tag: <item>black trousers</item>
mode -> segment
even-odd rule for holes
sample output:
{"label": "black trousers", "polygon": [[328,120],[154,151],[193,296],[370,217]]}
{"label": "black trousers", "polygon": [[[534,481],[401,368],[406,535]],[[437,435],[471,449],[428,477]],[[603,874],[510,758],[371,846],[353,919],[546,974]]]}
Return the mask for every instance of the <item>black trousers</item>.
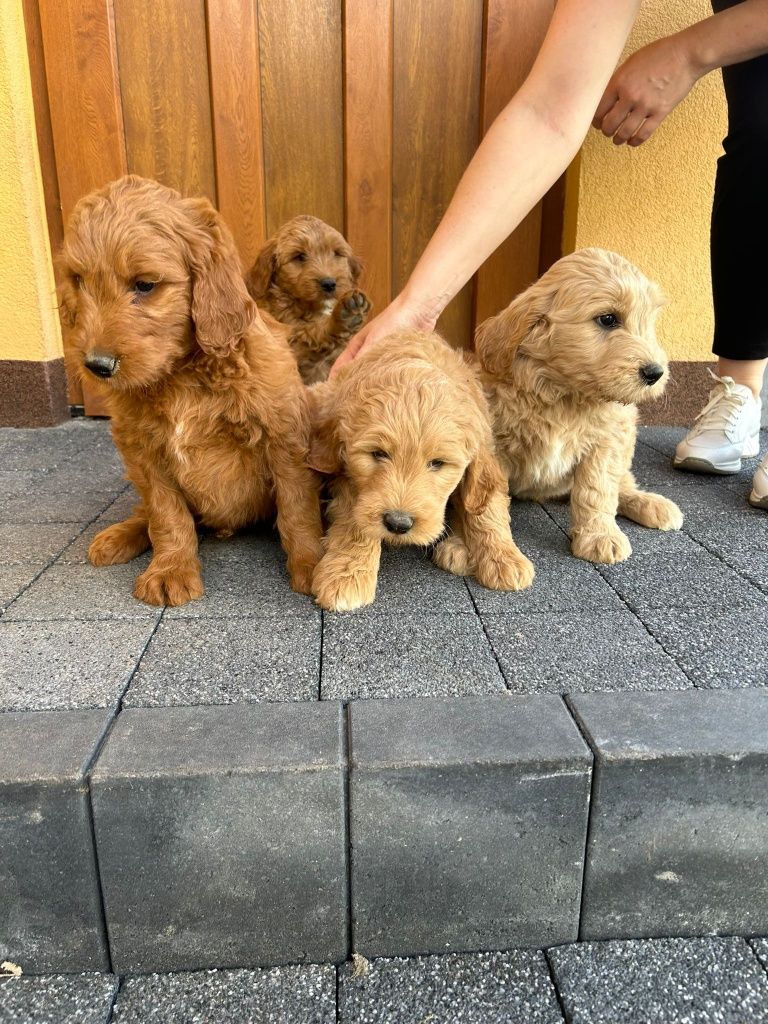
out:
{"label": "black trousers", "polygon": [[[763,359],[768,357],[768,54],[722,69],[728,112],[728,134],[723,143],[725,152],[718,161],[711,225],[711,266],[715,322],[713,350],[716,355],[733,360]],[[740,0],[712,0],[713,11],[718,12],[735,5]]]}

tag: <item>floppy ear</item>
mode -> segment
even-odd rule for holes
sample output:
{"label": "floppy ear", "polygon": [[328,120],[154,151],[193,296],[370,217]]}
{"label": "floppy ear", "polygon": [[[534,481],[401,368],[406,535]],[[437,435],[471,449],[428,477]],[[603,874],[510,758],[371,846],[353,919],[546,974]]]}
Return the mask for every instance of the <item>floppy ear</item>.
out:
{"label": "floppy ear", "polygon": [[266,242],[258,254],[254,263],[246,277],[246,284],[249,292],[255,300],[263,299],[266,295],[272,282],[273,276],[277,268],[276,257],[276,239],[274,238]]}
{"label": "floppy ear", "polygon": [[350,251],[347,257],[352,279],[355,284],[358,282],[363,269],[363,265],[356,255]]}
{"label": "floppy ear", "polygon": [[518,348],[537,326],[544,322],[551,307],[552,295],[550,289],[542,287],[541,281],[537,281],[512,301],[508,307],[479,325],[475,335],[475,350],[484,368],[496,376],[504,378],[509,372]]}
{"label": "floppy ear", "polygon": [[337,419],[333,412],[333,402],[336,389],[332,382],[324,382],[307,389],[311,425],[308,463],[310,468],[327,475],[338,475],[343,468],[342,453],[342,446],[337,427]]}
{"label": "floppy ear", "polygon": [[484,444],[467,468],[459,485],[461,498],[465,511],[471,515],[481,515],[486,509],[494,493],[501,491],[503,494],[507,489],[507,481],[493,453]]}
{"label": "floppy ear", "polygon": [[188,256],[192,277],[191,315],[195,325],[197,342],[206,353],[222,357],[228,355],[242,338],[254,317],[256,309],[243,280],[239,255],[232,236],[223,219],[206,198],[182,200],[193,227],[187,233]]}

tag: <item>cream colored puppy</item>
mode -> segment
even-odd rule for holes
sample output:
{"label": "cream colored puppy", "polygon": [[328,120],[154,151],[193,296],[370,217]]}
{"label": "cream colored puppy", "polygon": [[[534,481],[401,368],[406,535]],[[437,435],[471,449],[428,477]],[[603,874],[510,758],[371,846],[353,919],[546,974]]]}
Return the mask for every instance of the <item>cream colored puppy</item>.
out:
{"label": "cream colored puppy", "polygon": [[508,475],[512,495],[541,501],[570,494],[572,554],[597,563],[619,563],[631,554],[631,545],[616,523],[617,513],[643,525],[663,530],[678,530],[684,521],[678,506],[660,495],[639,490],[630,469],[636,441],[637,404],[660,396],[668,379],[667,357],[655,338],[655,320],[663,300],[659,289],[628,261],[614,253],[592,247],[564,257],[498,315],[481,324],[476,335],[476,349],[493,418],[498,456]]}
{"label": "cream colored puppy", "polygon": [[472,573],[485,587],[514,590],[529,586],[534,576],[533,567],[513,542],[509,525],[509,499],[504,475],[495,457],[489,414],[475,368],[436,335],[406,330],[382,339],[341,370],[336,377],[309,390],[312,413],[311,466],[332,478],[325,552],[314,573],[313,590],[321,607],[331,610],[351,610],[374,601],[382,544],[430,546],[445,533],[446,509],[450,505],[454,535],[436,546],[435,562],[459,574]]}

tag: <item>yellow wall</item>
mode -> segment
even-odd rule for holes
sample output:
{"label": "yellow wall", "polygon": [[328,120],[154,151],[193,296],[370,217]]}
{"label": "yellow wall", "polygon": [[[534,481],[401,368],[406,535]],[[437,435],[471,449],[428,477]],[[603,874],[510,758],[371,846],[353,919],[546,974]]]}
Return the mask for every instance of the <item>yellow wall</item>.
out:
{"label": "yellow wall", "polygon": [[47,361],[60,357],[62,352],[38,154],[21,0],[0,0],[0,233],[0,359]]}
{"label": "yellow wall", "polygon": [[[686,99],[665,121],[648,142],[636,149],[619,147],[592,129],[569,175],[563,251],[594,245],[616,250],[626,256],[662,285],[670,301],[659,323],[660,338],[671,358],[679,360],[711,360],[712,316],[709,265],[709,221],[716,163],[727,124],[720,72],[715,72],[700,81]],[[627,47],[627,54],[656,39],[712,14],[710,5],[703,0],[674,3],[664,0],[644,0],[635,29]]]}

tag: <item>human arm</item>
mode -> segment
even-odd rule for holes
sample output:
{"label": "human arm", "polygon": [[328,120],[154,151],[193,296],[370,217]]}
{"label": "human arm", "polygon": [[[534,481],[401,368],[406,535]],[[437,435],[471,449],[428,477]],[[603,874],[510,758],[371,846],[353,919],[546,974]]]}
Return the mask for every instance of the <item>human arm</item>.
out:
{"label": "human arm", "polygon": [[630,56],[614,73],[596,111],[593,124],[618,145],[626,143],[636,147],[646,141],[664,119],[685,97],[698,79],[715,69],[748,60],[768,52],[768,0],[745,0],[735,6],[722,11],[679,32],[649,44]]}
{"label": "human arm", "polygon": [[443,309],[491,253],[502,243],[564,170],[578,150],[591,121],[596,104],[619,57],[637,11],[639,0],[559,0],[537,59],[525,82],[493,123],[463,175],[448,209],[400,295],[356,336],[335,364],[335,370],[355,356],[366,345],[400,327],[432,329]]}

